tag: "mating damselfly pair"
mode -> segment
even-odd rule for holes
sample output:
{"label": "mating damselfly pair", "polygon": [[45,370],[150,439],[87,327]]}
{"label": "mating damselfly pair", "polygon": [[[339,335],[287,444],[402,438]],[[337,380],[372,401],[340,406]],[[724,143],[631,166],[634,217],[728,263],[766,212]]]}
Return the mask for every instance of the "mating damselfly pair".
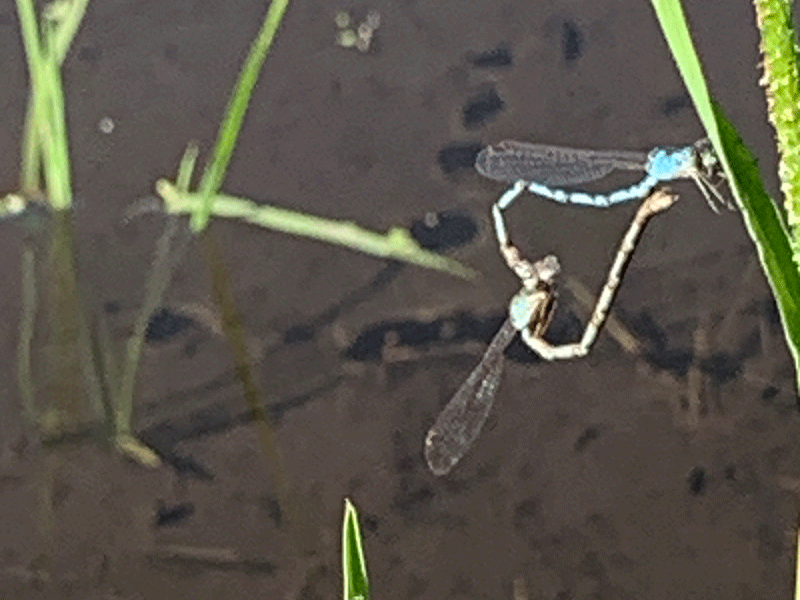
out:
{"label": "mating damselfly pair", "polygon": [[[669,208],[677,199],[676,195],[659,187],[664,183],[680,179],[691,179],[697,184],[710,207],[718,213],[717,204],[732,208],[716,188],[714,181],[722,177],[718,161],[707,139],[693,145],[682,147],[658,147],[648,152],[582,150],[562,147],[507,141],[485,148],[478,154],[475,165],[480,174],[490,179],[513,184],[492,207],[493,224],[500,250],[507,264],[519,276],[522,287],[509,303],[509,315],[490,343],[483,357],[441,412],[426,436],[424,451],[428,466],[435,475],[446,475],[471,447],[486,421],[499,385],[504,361],[503,352],[518,331],[528,347],[546,360],[577,358],[587,354],[605,321],[627,265],[645,226],[652,216]],[[590,319],[579,342],[554,347],[544,339],[556,302],[556,279],[561,269],[557,257],[550,255],[533,263],[523,258],[510,241],[502,212],[525,190],[558,202],[603,207],[644,198],[622,240]],[[615,170],[644,171],[645,177],[634,185],[603,194],[567,190],[560,187],[595,181]]]}

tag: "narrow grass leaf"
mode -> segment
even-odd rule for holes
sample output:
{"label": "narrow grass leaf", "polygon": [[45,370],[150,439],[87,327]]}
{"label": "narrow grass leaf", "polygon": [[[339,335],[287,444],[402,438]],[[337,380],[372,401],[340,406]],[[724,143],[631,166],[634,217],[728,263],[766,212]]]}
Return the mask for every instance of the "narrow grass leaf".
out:
{"label": "narrow grass leaf", "polygon": [[259,76],[261,67],[271,46],[290,0],[272,0],[261,28],[251,47],[229,101],[210,161],[206,167],[200,187],[200,192],[204,199],[197,211],[192,214],[191,223],[192,230],[197,232],[205,228],[211,212],[212,195],[220,189],[237,140],[252,93]]}
{"label": "narrow grass leaf", "polygon": [[357,511],[349,499],[345,499],[345,503],[342,532],[342,560],[343,600],[369,600],[369,586],[366,563],[362,543]]}

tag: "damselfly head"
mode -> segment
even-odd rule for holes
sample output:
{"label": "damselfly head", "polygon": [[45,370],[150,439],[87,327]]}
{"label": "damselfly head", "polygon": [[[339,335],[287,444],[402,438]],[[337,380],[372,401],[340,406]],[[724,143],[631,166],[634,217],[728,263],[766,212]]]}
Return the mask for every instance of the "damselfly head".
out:
{"label": "damselfly head", "polygon": [[551,286],[559,275],[561,270],[559,261],[555,255],[548,255],[533,264],[536,277],[541,286]]}
{"label": "damselfly head", "polygon": [[709,139],[707,138],[702,138],[693,144],[697,156],[702,170],[711,176],[716,174],[720,169],[719,161],[717,156]]}
{"label": "damselfly head", "polygon": [[704,138],[694,143],[695,155],[695,165],[689,176],[695,181],[709,206],[714,212],[719,213],[719,206],[723,206],[734,211],[734,205],[720,193],[717,186],[724,178],[724,173],[718,158],[708,138]]}

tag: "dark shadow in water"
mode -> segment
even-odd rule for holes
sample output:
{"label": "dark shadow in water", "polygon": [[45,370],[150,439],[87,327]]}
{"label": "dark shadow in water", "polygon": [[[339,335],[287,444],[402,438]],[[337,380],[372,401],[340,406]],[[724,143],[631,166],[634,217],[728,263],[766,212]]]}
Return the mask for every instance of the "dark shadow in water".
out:
{"label": "dark shadow in water", "polygon": [[467,54],[467,60],[474,68],[490,68],[509,67],[513,65],[513,58],[511,48],[504,44],[500,44],[495,48],[490,50],[479,52],[471,52]]}
{"label": "dark shadow in water", "polygon": [[692,106],[691,100],[689,96],[685,94],[672,96],[663,99],[660,103],[660,113],[667,117],[673,117]]}
{"label": "dark shadow in water", "polygon": [[409,319],[383,322],[376,324],[361,332],[354,342],[345,351],[345,357],[350,360],[370,362],[377,362],[383,359],[385,339],[392,339],[394,345],[412,347],[418,350],[425,350],[436,344],[461,344],[468,341],[477,341],[489,342],[505,319],[505,314],[497,314],[482,318],[466,312],[459,312],[454,315],[442,317],[429,321],[424,321]]}
{"label": "dark shadow in water", "polygon": [[473,129],[484,125],[487,121],[501,112],[504,108],[505,104],[498,94],[495,88],[492,86],[481,92],[474,95],[467,100],[466,104],[463,108],[463,126],[469,129]]}
{"label": "dark shadow in water", "polygon": [[466,170],[473,171],[476,158],[482,147],[479,143],[451,143],[439,150],[437,157],[438,163],[443,173],[450,174],[460,170]]}
{"label": "dark shadow in water", "polygon": [[562,51],[562,55],[567,63],[572,63],[576,61],[583,55],[584,37],[578,26],[574,22],[567,20],[562,25],[561,45]]}
{"label": "dark shadow in water", "polygon": [[478,227],[474,218],[470,214],[454,211],[443,211],[436,213],[431,213],[424,218],[414,221],[410,228],[410,233],[420,246],[427,250],[441,252],[461,247],[467,244],[476,238],[478,233]]}
{"label": "dark shadow in water", "polygon": [[703,494],[707,485],[707,478],[705,469],[701,467],[697,466],[692,468],[687,477],[687,486],[689,493],[693,496],[698,496]]}
{"label": "dark shadow in water", "polygon": [[[480,316],[473,313],[460,311],[453,314],[426,321],[412,319],[385,321],[373,325],[362,331],[344,353],[346,359],[367,362],[378,362],[383,359],[386,340],[390,339],[394,347],[408,347],[423,352],[435,346],[457,346],[469,342],[478,341],[488,344],[496,334],[506,317],[506,311],[498,312],[485,316]],[[562,311],[556,314],[545,338],[553,344],[568,343],[579,339],[583,332],[583,326],[576,315],[570,311]],[[529,364],[543,360],[528,348],[517,336],[506,349],[504,355],[516,363]]]}
{"label": "dark shadow in water", "polygon": [[315,337],[319,329],[332,323],[344,313],[358,306],[384,289],[401,273],[404,267],[401,263],[391,261],[376,274],[372,279],[363,286],[352,291],[326,309],[302,323],[296,324],[285,331],[282,338],[284,344],[290,344],[309,341]]}
{"label": "dark shadow in water", "polygon": [[177,526],[186,519],[190,518],[195,512],[195,505],[191,502],[182,502],[168,505],[162,501],[159,501],[154,520],[154,525],[156,528]]}
{"label": "dark shadow in water", "polygon": [[158,343],[165,342],[174,337],[188,330],[198,330],[199,326],[195,319],[172,310],[166,307],[162,307],[151,316],[146,329],[145,336],[146,343]]}

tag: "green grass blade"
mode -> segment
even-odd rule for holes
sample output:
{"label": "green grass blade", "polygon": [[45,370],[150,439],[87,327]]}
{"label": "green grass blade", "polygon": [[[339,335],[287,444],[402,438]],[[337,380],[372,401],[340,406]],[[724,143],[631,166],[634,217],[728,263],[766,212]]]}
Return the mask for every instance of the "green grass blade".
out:
{"label": "green grass blade", "polygon": [[259,76],[261,68],[288,6],[289,0],[272,0],[261,28],[251,47],[231,96],[226,109],[223,123],[219,131],[212,157],[204,172],[199,191],[204,198],[192,214],[191,227],[193,231],[198,232],[206,227],[211,211],[211,196],[220,189],[236,143],[252,93]]}
{"label": "green grass blade", "polygon": [[60,74],[60,60],[55,50],[59,21],[45,18],[41,37],[32,0],[17,0],[17,6],[26,56],[30,75],[32,103],[33,107],[28,114],[33,120],[26,123],[24,140],[30,145],[23,148],[22,165],[22,190],[34,190],[39,188],[39,160],[32,145],[37,143],[44,158],[43,164],[48,200],[55,209],[63,209],[69,207],[72,201],[70,168],[62,84]]}
{"label": "green grass blade", "polygon": [[[213,215],[217,217],[237,219],[254,225],[335,244],[383,258],[393,259],[452,274],[467,279],[477,278],[477,272],[453,259],[422,249],[405,228],[394,228],[385,234],[364,229],[352,222],[323,218],[273,206],[257,204],[248,199],[224,195],[214,195]],[[202,194],[181,194],[171,183],[162,179],[155,184],[157,192],[164,200],[167,211],[171,213],[191,213],[193,209],[202,199]]]}
{"label": "green grass blade", "polygon": [[795,364],[796,375],[800,373],[800,306],[797,301],[800,290],[800,276],[794,263],[786,223],[776,204],[766,193],[754,156],[744,145],[740,137],[720,107],[712,101],[680,2],[675,0],[651,0],[671,51],[701,120],[722,164],[733,194],[741,211],[746,228],[756,247],[757,253],[776,300],[787,344]]}
{"label": "green grass blade", "polygon": [[39,125],[42,121],[46,121],[46,99],[39,91],[43,88],[44,68],[38,25],[32,0],[17,0],[17,10],[20,22],[21,34],[27,62],[30,80],[30,97],[29,108],[26,118],[26,125],[23,139],[24,143],[22,162],[22,169],[20,186],[22,190],[29,191],[39,190],[40,184],[40,163],[41,148],[39,144]]}
{"label": "green grass blade", "polygon": [[681,2],[677,0],[652,0],[652,4],[671,52],[689,92],[701,121],[713,142],[718,141],[718,132],[715,121],[710,96],[700,62],[693,44]]}
{"label": "green grass blade", "polygon": [[[54,27],[52,46],[52,52],[58,66],[62,64],[84,15],[89,0],[68,0],[60,2],[52,3],[45,8]],[[22,146],[21,173],[20,189],[29,192],[38,190],[42,164],[42,149],[39,143],[35,106],[33,99],[33,85],[27,105]],[[24,18],[23,36],[26,41],[26,54],[30,45],[39,49],[38,33],[34,36],[31,32],[36,32],[35,19],[31,2],[26,0],[26,6],[20,12],[21,23]]]}
{"label": "green grass blade", "polygon": [[349,499],[345,499],[345,503],[342,532],[342,562],[343,600],[369,600],[369,585],[365,558],[363,550],[357,512],[355,508]]}
{"label": "green grass blade", "polygon": [[22,153],[20,167],[20,190],[29,193],[36,193],[40,188],[40,183],[42,163],[42,154],[38,139],[37,122],[35,117],[36,111],[36,105],[32,90],[30,90],[26,110],[22,140]]}
{"label": "green grass blade", "polygon": [[46,100],[46,109],[47,127],[44,132],[40,131],[45,158],[44,171],[47,184],[47,197],[52,207],[57,210],[63,210],[71,207],[72,201],[71,176],[64,98],[59,61],[51,47],[55,37],[55,30],[48,27],[46,37],[47,47],[43,55],[44,93]]}
{"label": "green grass blade", "polygon": [[52,50],[58,64],[61,65],[70,47],[84,16],[89,0],[58,0],[47,6],[52,7],[48,18],[54,22],[55,28]]}

